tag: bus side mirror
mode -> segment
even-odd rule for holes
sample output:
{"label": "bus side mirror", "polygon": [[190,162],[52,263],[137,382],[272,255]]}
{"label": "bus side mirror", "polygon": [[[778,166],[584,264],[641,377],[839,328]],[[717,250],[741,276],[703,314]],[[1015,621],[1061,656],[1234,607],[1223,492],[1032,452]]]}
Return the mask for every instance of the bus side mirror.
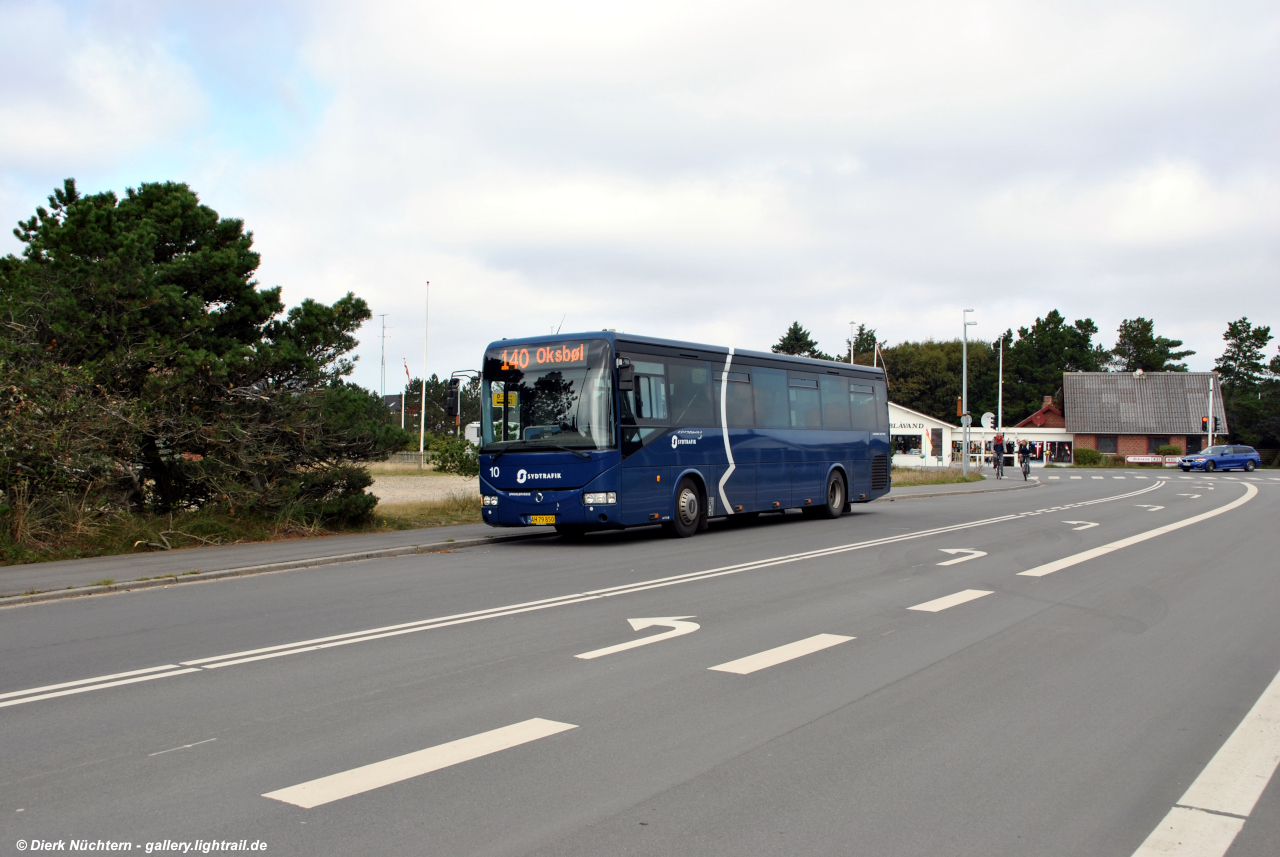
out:
{"label": "bus side mirror", "polygon": [[618,387],[620,391],[629,392],[634,390],[634,368],[629,362],[618,367]]}

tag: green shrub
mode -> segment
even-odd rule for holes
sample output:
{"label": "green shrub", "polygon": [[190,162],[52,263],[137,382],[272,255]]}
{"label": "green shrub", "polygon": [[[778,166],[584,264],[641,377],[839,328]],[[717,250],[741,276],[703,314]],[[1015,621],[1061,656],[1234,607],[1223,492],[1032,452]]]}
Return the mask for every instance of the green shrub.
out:
{"label": "green shrub", "polygon": [[433,440],[430,447],[433,454],[433,461],[437,471],[472,477],[478,476],[479,470],[478,449],[466,439],[446,435]]}
{"label": "green shrub", "polygon": [[372,482],[372,478],[365,468],[353,465],[342,465],[304,473],[293,488],[296,499],[291,511],[305,520],[321,524],[351,525],[367,521],[378,501],[377,497],[364,491]]}
{"label": "green shrub", "polygon": [[1076,447],[1073,455],[1075,464],[1081,466],[1096,466],[1100,464],[1102,460],[1102,455],[1095,449],[1084,447]]}
{"label": "green shrub", "polygon": [[1156,454],[1164,456],[1179,456],[1183,454],[1182,449],[1177,446],[1169,444],[1159,446],[1156,450]]}

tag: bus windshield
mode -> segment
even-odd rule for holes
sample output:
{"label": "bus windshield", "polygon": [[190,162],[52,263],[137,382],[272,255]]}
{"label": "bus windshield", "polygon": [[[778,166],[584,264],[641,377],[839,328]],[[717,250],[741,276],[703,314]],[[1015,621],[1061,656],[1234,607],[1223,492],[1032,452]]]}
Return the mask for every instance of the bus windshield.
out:
{"label": "bus windshield", "polygon": [[489,348],[485,355],[482,382],[482,412],[483,452],[550,450],[561,448],[576,450],[607,449],[615,448],[612,355],[609,344],[604,340],[575,340],[544,344]]}

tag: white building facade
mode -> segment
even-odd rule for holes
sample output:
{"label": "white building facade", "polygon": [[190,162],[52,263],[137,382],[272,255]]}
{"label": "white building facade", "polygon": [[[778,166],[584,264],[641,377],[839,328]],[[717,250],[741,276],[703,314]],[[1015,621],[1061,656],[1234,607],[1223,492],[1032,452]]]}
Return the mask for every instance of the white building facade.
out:
{"label": "white building facade", "polygon": [[[962,428],[889,401],[888,406],[893,467],[937,467],[960,466],[963,442]],[[1031,466],[1042,466],[1049,463],[1071,464],[1073,456],[1073,435],[1062,428],[1034,427],[1004,428],[1006,444],[1006,466],[1014,466],[1011,451],[1021,439],[1031,445]],[[996,432],[977,425],[970,428],[970,466],[990,465],[992,460],[990,444]]]}

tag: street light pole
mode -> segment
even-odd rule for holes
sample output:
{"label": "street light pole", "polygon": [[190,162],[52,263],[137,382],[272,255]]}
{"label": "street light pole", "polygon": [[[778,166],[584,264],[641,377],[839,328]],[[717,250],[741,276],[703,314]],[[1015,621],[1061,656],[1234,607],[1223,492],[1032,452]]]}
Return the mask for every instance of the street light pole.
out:
{"label": "street light pole", "polygon": [[419,466],[420,471],[425,468],[425,398],[427,378],[427,355],[429,324],[429,281],[426,281],[426,295],[424,301],[424,337],[423,360],[423,370],[420,409],[420,436],[419,453],[420,457]]}
{"label": "street light pole", "polygon": [[968,475],[970,425],[971,421],[967,398],[967,328],[978,323],[967,321],[967,314],[974,312],[974,309],[964,309],[962,317],[964,321],[962,329],[962,424],[963,431],[962,470],[964,476]]}
{"label": "street light pole", "polygon": [[849,321],[851,333],[850,340],[850,359],[849,361],[851,365],[855,363],[854,356],[854,351],[855,339],[854,328],[855,322],[853,321]]}

